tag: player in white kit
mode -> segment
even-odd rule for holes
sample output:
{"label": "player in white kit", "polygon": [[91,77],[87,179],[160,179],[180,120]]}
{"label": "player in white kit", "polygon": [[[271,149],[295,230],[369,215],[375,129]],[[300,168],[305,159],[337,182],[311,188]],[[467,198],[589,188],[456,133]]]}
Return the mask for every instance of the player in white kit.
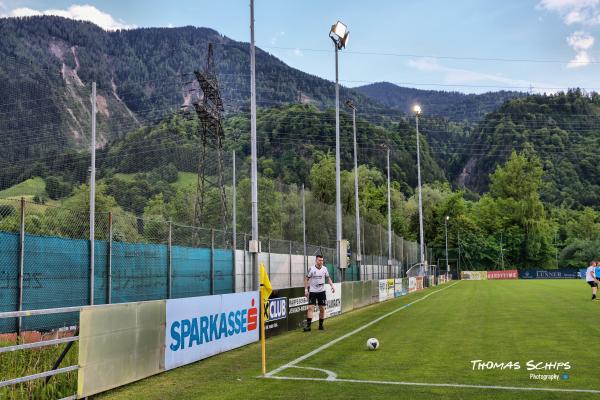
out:
{"label": "player in white kit", "polygon": [[313,313],[313,307],[318,304],[319,308],[319,330],[323,330],[323,323],[325,315],[326,298],[325,285],[326,277],[331,287],[332,293],[336,291],[327,269],[323,264],[324,260],[322,255],[317,255],[315,265],[311,266],[306,276],[304,285],[305,289],[305,296],[309,298],[309,303],[307,313],[307,324],[303,331],[310,331]]}

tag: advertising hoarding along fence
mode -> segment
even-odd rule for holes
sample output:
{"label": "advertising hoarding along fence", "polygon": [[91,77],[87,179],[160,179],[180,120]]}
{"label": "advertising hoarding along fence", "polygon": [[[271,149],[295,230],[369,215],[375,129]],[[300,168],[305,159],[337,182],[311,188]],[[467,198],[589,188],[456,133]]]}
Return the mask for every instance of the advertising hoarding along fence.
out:
{"label": "advertising hoarding along fence", "polygon": [[243,293],[187,298],[170,300],[166,301],[165,360],[165,370],[170,369],[206,358],[213,355],[257,341],[259,337],[259,295],[257,291]]}
{"label": "advertising hoarding along fence", "polygon": [[405,295],[409,293],[409,278],[402,278],[402,295]]}
{"label": "advertising hoarding along fence", "polygon": [[409,285],[408,289],[409,293],[411,293],[417,290],[417,281],[416,277],[410,277],[409,280]]}
{"label": "advertising hoarding along fence", "polygon": [[394,298],[394,286],[395,282],[394,279],[384,279],[378,281],[378,298],[380,302]]}
{"label": "advertising hoarding along fence", "polygon": [[[325,318],[329,318],[333,316],[341,314],[342,310],[341,302],[342,296],[342,287],[341,283],[334,283],[333,286],[335,288],[335,292],[332,292],[331,286],[327,284],[325,285],[326,289],[326,293],[327,301],[325,311]],[[314,308],[312,321],[318,321],[319,317],[319,310],[318,306]]]}
{"label": "advertising hoarding along fence", "polygon": [[[83,397],[129,383],[147,376],[200,360],[259,340],[259,293],[249,292],[115,305],[102,305],[86,307],[82,313],[80,348],[81,376],[78,393]],[[378,302],[380,298],[391,299],[423,287],[423,277],[351,282],[345,283],[346,288],[352,285],[353,296],[343,298],[343,284],[335,283],[335,294],[327,284],[327,300],[326,318],[342,313],[342,298],[359,307]],[[308,302],[305,296],[303,287],[274,290],[268,304],[267,337],[286,331],[304,327]],[[132,343],[130,351],[140,355],[133,360],[128,353],[122,351],[122,342]],[[101,344],[96,342],[100,331],[104,337]],[[120,329],[125,322],[132,326],[127,330]],[[106,369],[114,372],[108,374],[101,371]],[[132,373],[122,372],[124,367]],[[313,319],[318,319],[318,309]],[[123,367],[114,369],[114,365]]]}
{"label": "advertising hoarding along fence", "polygon": [[279,292],[281,291],[275,291],[269,299],[267,309],[268,313],[268,317],[265,322],[265,333],[266,337],[270,337],[288,330],[288,298],[282,296]]}
{"label": "advertising hoarding along fence", "polygon": [[423,282],[425,277],[419,276],[415,278],[416,280],[416,291],[423,290],[424,286]]}
{"label": "advertising hoarding along fence", "polygon": [[461,279],[464,280],[487,280],[487,271],[461,271]]}
{"label": "advertising hoarding along fence", "polygon": [[[574,268],[566,268],[562,269],[549,270],[539,269],[526,269],[518,271],[519,279],[578,279],[581,275],[578,269]],[[584,269],[583,277],[585,278],[585,271]]]}
{"label": "advertising hoarding along fence", "polygon": [[509,279],[518,279],[518,271],[516,270],[498,270],[494,271],[487,271],[487,278],[488,280]]}
{"label": "advertising hoarding along fence", "polygon": [[404,294],[403,291],[402,279],[401,278],[397,278],[394,282],[394,297],[399,297],[403,295]]}

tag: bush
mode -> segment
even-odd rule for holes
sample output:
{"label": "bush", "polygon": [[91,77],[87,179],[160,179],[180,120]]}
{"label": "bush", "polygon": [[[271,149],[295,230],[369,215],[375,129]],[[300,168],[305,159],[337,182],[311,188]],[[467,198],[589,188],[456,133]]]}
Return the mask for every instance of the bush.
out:
{"label": "bush", "polygon": [[62,177],[54,176],[50,176],[46,178],[45,177],[46,191],[49,197],[50,198],[56,200],[66,197],[71,194],[72,188],[72,184],[68,182],[64,181]]}

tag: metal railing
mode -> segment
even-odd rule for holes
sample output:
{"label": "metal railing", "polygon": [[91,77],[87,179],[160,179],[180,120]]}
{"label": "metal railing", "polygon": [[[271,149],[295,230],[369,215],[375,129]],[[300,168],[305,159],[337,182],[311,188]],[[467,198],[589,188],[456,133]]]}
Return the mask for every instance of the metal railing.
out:
{"label": "metal railing", "polygon": [[[52,369],[33,374],[18,377],[0,381],[0,388],[21,384],[31,381],[45,378],[47,384],[51,377],[62,374],[78,370],[80,365],[72,365],[64,367],[59,367],[69,349],[70,350],[71,344],[79,340],[78,329],[73,336],[28,343],[23,343],[4,347],[0,347],[0,354],[5,353],[50,346],[61,344],[68,344],[54,364]],[[11,318],[19,318],[40,315],[67,313],[76,311],[80,311],[81,307],[65,307],[59,308],[34,310],[5,312],[0,313],[0,319]],[[76,399],[78,395],[74,394],[60,400]]]}

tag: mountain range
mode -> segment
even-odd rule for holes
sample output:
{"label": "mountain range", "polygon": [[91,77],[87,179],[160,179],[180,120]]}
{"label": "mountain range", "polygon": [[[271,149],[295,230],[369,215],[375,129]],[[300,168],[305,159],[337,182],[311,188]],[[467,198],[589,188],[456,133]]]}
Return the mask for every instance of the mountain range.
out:
{"label": "mountain range", "polygon": [[[219,82],[226,120],[235,118],[238,129],[248,117],[249,69],[248,43],[233,40],[209,28],[186,27],[174,28],[145,28],[108,32],[91,23],[50,16],[0,19],[0,96],[0,190],[34,175],[36,164],[58,164],[89,145],[91,84],[97,82],[98,125],[97,144],[107,154],[123,147],[128,135],[142,127],[151,127],[193,102],[198,92],[193,72],[206,69],[209,42],[213,47],[213,68]],[[557,203],[564,194],[574,204],[588,205],[592,202],[581,193],[586,184],[595,184],[595,178],[587,172],[587,163],[594,164],[593,158],[580,157],[582,146],[595,144],[596,131],[594,120],[598,113],[596,97],[575,91],[568,94],[529,96],[523,92],[504,91],[476,94],[407,88],[383,81],[354,88],[342,87],[340,97],[357,105],[362,124],[372,137],[362,136],[366,141],[383,140],[385,131],[398,133],[387,138],[403,148],[396,158],[404,160],[394,174],[401,184],[414,187],[415,173],[407,157],[414,152],[408,140],[414,132],[410,109],[417,102],[426,110],[422,118],[421,133],[425,141],[424,156],[432,165],[428,180],[446,180],[479,193],[487,189],[488,174],[499,164],[504,162],[512,149],[536,151],[546,161],[560,149],[569,153],[568,157],[546,163],[549,187],[546,199]],[[276,127],[264,120],[258,132],[268,138],[290,134],[281,124],[295,125],[296,134],[308,127],[329,132],[336,90],[333,83],[291,67],[266,51],[257,48],[257,102],[263,116],[284,116]],[[290,146],[279,137],[279,145],[273,141],[264,149],[290,157]],[[365,163],[384,168],[382,153],[365,150]],[[349,141],[352,133],[346,116],[341,140]],[[586,118],[587,125],[573,129],[578,120],[569,109]],[[301,179],[301,174],[292,174],[293,178],[275,176],[291,183]],[[329,139],[316,142],[312,143],[324,151]],[[564,171],[577,171],[580,178],[575,180]],[[307,121],[321,117],[320,125]],[[309,144],[298,141],[292,146],[301,147]],[[280,108],[299,106],[286,112]],[[226,127],[236,126],[235,122],[227,122]],[[281,165],[278,171],[291,171]],[[248,151],[247,146],[240,146],[241,151]]]}

